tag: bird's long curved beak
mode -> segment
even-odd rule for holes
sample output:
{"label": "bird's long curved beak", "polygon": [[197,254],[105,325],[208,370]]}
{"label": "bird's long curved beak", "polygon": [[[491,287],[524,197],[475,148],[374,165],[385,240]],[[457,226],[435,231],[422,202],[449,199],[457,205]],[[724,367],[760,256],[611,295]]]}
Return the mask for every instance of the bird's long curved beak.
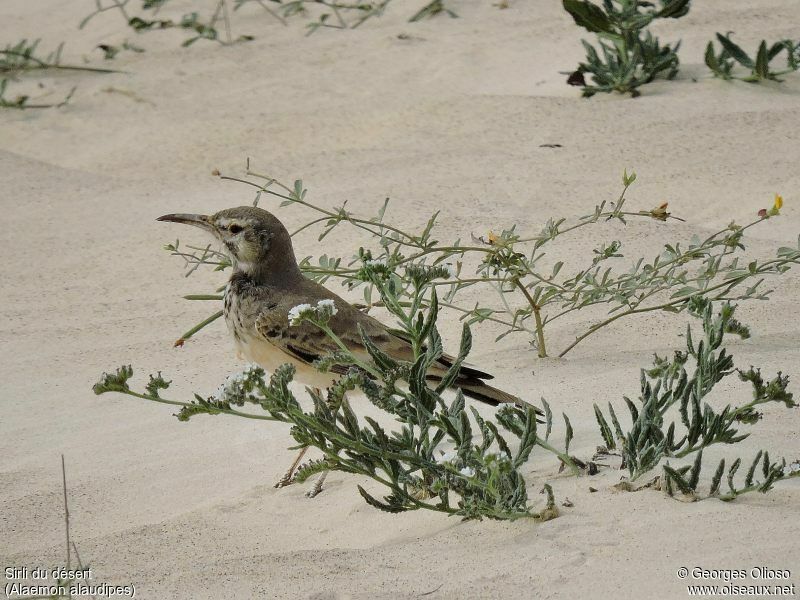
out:
{"label": "bird's long curved beak", "polygon": [[213,231],[213,226],[210,217],[206,215],[196,214],[186,214],[181,213],[177,214],[169,214],[158,217],[156,221],[162,221],[180,223],[195,226],[208,231]]}

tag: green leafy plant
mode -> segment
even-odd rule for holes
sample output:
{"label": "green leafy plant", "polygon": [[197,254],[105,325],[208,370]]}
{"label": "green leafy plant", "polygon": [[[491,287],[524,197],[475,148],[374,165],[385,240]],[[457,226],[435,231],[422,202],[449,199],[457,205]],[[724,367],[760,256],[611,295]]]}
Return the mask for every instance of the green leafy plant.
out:
{"label": "green leafy plant", "polygon": [[[731,40],[731,32],[724,35],[717,32],[716,36],[721,46],[719,54],[716,53],[713,42],[709,41],[705,54],[705,63],[715,76],[726,80],[737,79],[748,82],[755,83],[767,80],[781,82],[780,77],[800,69],[800,44],[795,44],[790,40],[781,40],[770,45],[763,39],[756,52],[755,58],[751,58],[742,48]],[[773,71],[770,65],[782,52],[786,52],[786,69],[778,71]],[[736,63],[749,70],[751,74],[744,76],[736,76],[733,72]]]}
{"label": "green leafy plant", "polygon": [[38,53],[40,40],[32,40],[23,39],[13,45],[8,45],[0,51],[0,108],[31,109],[58,107],[66,105],[72,97],[76,88],[72,88],[63,99],[57,102],[45,103],[32,101],[28,95],[18,95],[13,99],[6,96],[9,84],[13,80],[18,79],[21,74],[46,70],[79,71],[101,73],[112,73],[117,71],[109,69],[85,66],[64,64],[61,59],[64,46],[63,42],[53,51],[47,54]]}
{"label": "green leafy plant", "polygon": [[[789,378],[780,372],[771,380],[765,382],[760,370],[752,367],[745,371],[735,368],[733,358],[723,346],[725,334],[742,326],[733,318],[735,307],[725,302],[717,315],[713,314],[713,304],[701,298],[692,298],[694,309],[702,313],[703,338],[695,342],[691,327],[686,328],[686,351],[676,351],[672,358],[655,356],[653,367],[641,371],[641,393],[637,403],[624,398],[631,422],[630,430],[623,430],[612,403],[608,403],[608,420],[597,403],[594,407],[599,427],[607,448],[621,450],[622,468],[628,468],[631,483],[656,469],[664,459],[679,459],[694,456],[694,463],[678,468],[665,464],[659,485],[671,495],[678,491],[694,499],[698,498],[704,450],[716,444],[737,444],[750,435],[740,432],[740,427],[756,425],[761,417],[758,407],[768,404],[781,404],[788,408],[796,407],[792,393],[787,391]],[[734,478],[741,463],[740,458],[733,461],[728,470],[728,493],[720,493],[720,483],[726,464],[724,458],[717,466],[707,496],[729,501],[744,493],[753,491],[768,492],[777,481],[800,475],[800,469],[787,464],[785,460],[771,462],[767,451],[759,451],[740,487]],[[737,407],[728,404],[720,411],[714,409],[707,399],[720,381],[735,373],[752,387],[753,400]],[[671,420],[667,415],[677,408],[679,421]],[[754,480],[756,469],[761,465],[762,480]]]}
{"label": "green leafy plant", "polygon": [[[304,16],[310,19],[306,26],[309,35],[322,28],[345,29],[357,28],[371,18],[381,16],[392,0],[355,0],[351,2],[335,0],[232,0],[234,6],[229,10],[229,0],[215,0],[214,9],[210,17],[204,20],[198,11],[186,14],[179,18],[162,18],[158,16],[169,0],[145,0],[142,4],[142,14],[133,15],[129,9],[129,0],[109,0],[108,4],[100,0],[95,0],[96,10],[84,18],[80,25],[81,28],[99,14],[111,10],[121,13],[127,24],[137,32],[178,27],[194,31],[196,35],[184,41],[183,45],[188,46],[201,39],[215,41],[225,45],[254,39],[249,35],[233,36],[231,32],[232,14],[248,4],[255,4],[283,25],[288,25],[288,19],[295,16]],[[446,0],[432,0],[410,17],[408,21],[413,22],[441,14],[458,17]],[[220,34],[217,28],[219,22],[224,24],[224,35]]]}
{"label": "green leafy plant", "polygon": [[[538,234],[523,236],[513,226],[497,234],[475,237],[467,245],[460,240],[440,242],[436,231],[437,213],[433,214],[419,232],[412,233],[387,221],[388,199],[373,217],[358,216],[342,207],[328,208],[312,203],[301,180],[290,187],[248,168],[249,179],[223,176],[257,188],[256,203],[265,195],[281,199],[280,208],[294,207],[308,213],[308,220],[291,235],[316,227],[321,241],[341,226],[366,235],[362,248],[353,257],[307,256],[300,263],[305,274],[323,283],[336,278],[349,289],[363,288],[364,309],[383,306],[372,281],[362,278],[364,267],[378,268],[397,275],[397,296],[408,306],[414,283],[407,273],[409,267],[445,266],[447,275],[430,284],[440,291],[439,306],[459,312],[467,323],[491,322],[504,327],[497,339],[513,333],[527,336],[540,357],[548,356],[547,330],[580,310],[606,307],[607,313],[558,352],[562,357],[597,331],[625,317],[654,312],[680,313],[690,307],[690,298],[698,295],[713,301],[767,299],[771,291],[763,286],[766,277],[781,274],[800,261],[800,247],[780,247],[772,260],[746,259],[744,235],[750,228],[763,225],[769,216],[779,215],[778,199],[769,214],[765,211],[744,226],[732,223],[704,239],[694,238],[687,244],[666,244],[662,252],[648,261],[642,258],[620,266],[623,244],[617,239],[602,244],[565,274],[564,262],[550,258],[558,255],[557,239],[598,223],[616,222],[624,228],[633,217],[665,222],[674,219],[665,203],[650,210],[627,210],[626,193],[635,180],[635,174],[623,174],[623,192],[613,201],[603,201],[589,214],[571,221],[564,218],[550,218]],[[227,257],[209,247],[183,247],[178,240],[165,248],[186,261],[189,275],[203,264],[220,271],[230,266]],[[218,311],[178,339],[181,344],[222,314]],[[221,301],[219,292],[185,295],[188,300]],[[480,302],[466,297],[469,289],[480,293]],[[497,298],[493,304],[486,290]]]}
{"label": "green leafy plant", "polygon": [[[332,313],[331,305],[300,306],[295,320],[312,322],[335,341],[340,350],[318,360],[315,367],[343,374],[324,396],[316,390],[308,390],[314,407],[306,411],[288,387],[295,369],[289,364],[276,369],[267,384],[261,367],[250,367],[242,374],[229,379],[216,395],[185,402],[163,399],[159,394],[171,384],[160,375],[151,376],[144,393],[133,392],[127,383],[134,373],[130,367],[122,367],[113,374],[105,374],[94,388],[95,393],[115,392],[181,407],[176,417],[183,422],[199,414],[221,414],[289,423],[298,447],[315,447],[324,457],[300,468],[297,477],[300,482],[317,473],[333,470],[366,476],[384,488],[382,500],[358,485],[361,496],[372,506],[390,512],[426,509],[469,518],[515,519],[526,516],[545,521],[558,515],[551,487],[545,486],[549,498],[545,507],[537,512],[530,505],[525,481],[521,472],[536,446],[547,451],[576,473],[580,463],[568,455],[572,432],[567,416],[563,451],[551,445],[552,413],[545,400],[541,410],[523,402],[516,406],[506,405],[495,413],[496,423],[482,417],[475,409],[466,410],[464,397],[459,390],[449,405],[441,394],[454,380],[472,345],[470,328],[464,325],[458,355],[442,381],[434,387],[425,377],[430,366],[442,356],[442,342],[437,330],[438,302],[433,282],[446,271],[441,267],[409,267],[405,270],[414,283],[410,307],[399,298],[400,279],[380,268],[365,267],[361,276],[372,281],[414,348],[414,362],[402,363],[383,353],[361,332],[370,361],[358,360],[327,325]],[[398,425],[391,431],[371,416],[358,417],[345,394],[357,390]],[[545,432],[540,434],[537,413],[544,415]],[[246,405],[261,408],[261,413],[239,410]]]}
{"label": "green leafy plant", "polygon": [[[583,95],[589,97],[599,92],[619,92],[639,96],[639,86],[652,82],[661,73],[671,80],[678,72],[679,60],[677,54],[680,43],[661,45],[658,39],[646,28],[657,18],[680,18],[689,12],[690,0],[660,0],[659,4],[637,0],[603,0],[602,7],[585,0],[563,0],[563,7],[573,18],[578,25],[597,35],[597,49],[587,41],[582,42],[587,53],[586,62],[580,63],[578,69],[569,76],[568,83],[581,86]],[[584,77],[589,74],[593,83],[587,83]]]}
{"label": "green leafy plant", "polygon": [[[196,11],[182,15],[179,19],[163,18],[156,18],[159,12],[170,0],[144,0],[142,4],[142,16],[129,14],[128,9],[129,0],[112,0],[107,4],[103,4],[103,0],[95,0],[96,7],[95,11],[86,16],[80,23],[79,28],[83,28],[88,22],[101,13],[111,10],[117,11],[122,15],[129,27],[138,33],[151,30],[179,28],[192,32],[193,35],[182,42],[182,46],[187,47],[200,40],[207,40],[226,45],[253,40],[252,35],[241,35],[234,37],[231,26],[231,19],[228,0],[215,0],[213,7],[207,19],[203,17]],[[220,34],[217,27],[221,23],[224,27],[224,33]]]}

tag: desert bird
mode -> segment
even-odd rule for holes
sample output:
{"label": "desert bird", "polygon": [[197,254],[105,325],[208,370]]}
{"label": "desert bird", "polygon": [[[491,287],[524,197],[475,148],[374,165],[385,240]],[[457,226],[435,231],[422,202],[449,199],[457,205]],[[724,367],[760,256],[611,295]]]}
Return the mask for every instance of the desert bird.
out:
{"label": "desert bird", "polygon": [[[248,360],[261,366],[268,372],[285,363],[292,363],[296,369],[295,380],[310,387],[325,389],[335,380],[336,374],[320,372],[313,367],[314,361],[338,349],[334,341],[315,325],[307,321],[291,326],[289,314],[293,307],[303,304],[314,306],[321,300],[333,301],[336,310],[328,325],[355,356],[369,363],[370,358],[362,342],[358,325],[383,352],[400,361],[414,362],[413,348],[408,341],[391,332],[384,324],[358,309],[320,284],[304,276],[299,268],[288,231],[274,215],[258,207],[244,206],[224,210],[213,215],[185,214],[170,214],[159,217],[158,221],[167,221],[196,226],[210,233],[221,242],[232,263],[233,271],[224,294],[224,316],[238,353]],[[520,398],[484,383],[493,376],[465,364],[452,386],[461,389],[466,396],[490,404],[511,403],[522,404]],[[440,380],[454,361],[452,357],[445,355],[430,369],[427,376],[430,381]],[[278,487],[289,484],[303,452],[278,484]],[[319,480],[315,486],[315,496],[322,487]]]}

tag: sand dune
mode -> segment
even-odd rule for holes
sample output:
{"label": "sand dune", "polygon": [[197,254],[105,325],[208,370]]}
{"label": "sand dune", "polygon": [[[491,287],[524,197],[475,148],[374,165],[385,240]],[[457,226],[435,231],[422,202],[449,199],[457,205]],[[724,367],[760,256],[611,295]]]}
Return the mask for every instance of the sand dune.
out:
{"label": "sand dune", "polygon": [[[681,73],[675,81],[653,83],[636,101],[612,95],[585,100],[561,76],[582,58],[579,31],[558,3],[512,1],[508,11],[477,0],[454,3],[461,17],[406,23],[411,7],[401,2],[355,31],[322,31],[305,38],[301,20],[284,27],[252,6],[237,17],[255,41],[229,47],[200,43],[182,50],[178,31],[132,35],[116,15],[102,15],[80,32],[76,25],[92,8],[90,0],[6,1],[0,5],[1,43],[41,37],[46,48],[66,40],[65,59],[125,70],[111,75],[50,73],[18,84],[58,98],[77,84],[73,102],[58,110],[0,112],[3,231],[0,450],[0,560],[3,565],[58,566],[63,560],[60,453],[68,463],[73,536],[100,581],[134,585],[144,599],[301,598],[472,598],[685,598],[677,568],[787,568],[799,583],[797,480],[728,505],[713,500],[686,505],[650,491],[630,495],[611,491],[622,473],[612,469],[592,478],[558,476],[555,459],[534,456],[525,474],[533,500],[545,481],[575,505],[545,524],[458,521],[425,514],[386,515],[363,504],[353,476],[333,473],[323,495],[307,501],[300,486],[272,489],[291,457],[287,427],[216,417],[177,423],[168,408],[90,392],[99,373],[130,361],[140,374],[160,370],[174,380],[173,396],[210,392],[239,365],[221,321],[178,350],[172,341],[211,310],[209,305],[180,300],[182,294],[206,292],[222,282],[220,274],[202,272],[184,280],[180,262],[160,249],[177,231],[153,220],[165,212],[209,212],[253,201],[250,188],[210,176],[213,168],[241,175],[246,157],[285,181],[302,178],[316,201],[372,214],[389,195],[392,217],[415,227],[441,208],[443,234],[455,239],[512,225],[534,233],[551,216],[579,216],[618,194],[624,167],[640,175],[628,202],[638,210],[667,202],[687,223],[636,222],[626,231],[606,225],[560,244],[568,256],[625,235],[627,256],[653,255],[662,241],[683,240],[750,218],[779,191],[786,199],[785,212],[749,239],[756,255],[795,243],[800,227],[800,76],[759,86],[713,80],[702,63],[702,50],[715,31],[733,30],[744,45],[796,35],[797,3],[696,2],[688,16],[659,29],[659,35],[683,39]],[[473,361],[494,371],[504,387],[521,394],[542,397],[573,418],[576,455],[588,456],[600,442],[591,405],[638,393],[638,368],[682,343],[686,319],[658,315],[621,322],[589,339],[565,359],[538,360],[523,338],[508,337],[495,345],[492,326],[477,327]],[[775,283],[774,300],[740,309],[755,336],[730,345],[738,363],[800,376],[800,325],[795,317],[800,278],[793,271]],[[800,414],[769,406],[751,438],[732,451],[742,455],[766,446],[776,455],[800,458]],[[321,246],[310,233],[296,240],[298,255],[349,255],[356,247],[347,235],[331,235]],[[104,64],[95,45],[127,38],[146,48]],[[551,333],[561,347],[598,314],[589,313]],[[455,315],[443,317],[447,343],[455,343],[461,327]],[[720,402],[741,400],[749,392],[729,385],[717,396]],[[292,226],[304,222],[298,209],[277,212]]]}

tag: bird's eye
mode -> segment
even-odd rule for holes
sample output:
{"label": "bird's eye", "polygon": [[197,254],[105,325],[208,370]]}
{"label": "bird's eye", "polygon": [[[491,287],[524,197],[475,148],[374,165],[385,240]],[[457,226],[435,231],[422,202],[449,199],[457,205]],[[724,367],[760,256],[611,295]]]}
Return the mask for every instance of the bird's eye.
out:
{"label": "bird's eye", "polygon": [[237,234],[243,230],[243,228],[239,225],[233,224],[229,226],[229,232],[233,234]]}

